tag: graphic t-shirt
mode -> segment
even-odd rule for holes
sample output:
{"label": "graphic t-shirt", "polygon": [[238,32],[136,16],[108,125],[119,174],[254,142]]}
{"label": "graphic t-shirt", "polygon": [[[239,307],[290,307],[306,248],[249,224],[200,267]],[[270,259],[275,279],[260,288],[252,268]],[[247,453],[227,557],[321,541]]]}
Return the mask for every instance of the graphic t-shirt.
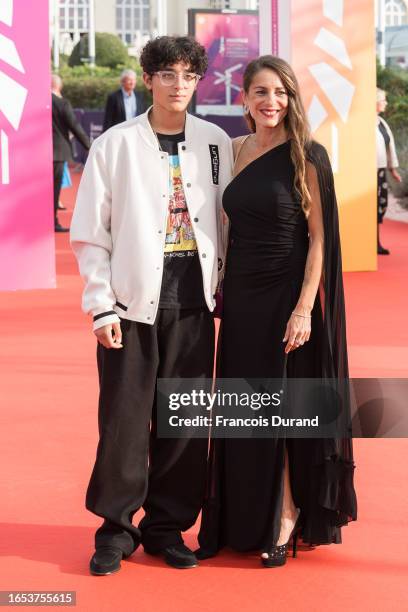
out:
{"label": "graphic t-shirt", "polygon": [[183,189],[177,143],[185,140],[184,132],[173,135],[167,135],[157,134],[162,150],[168,153],[170,169],[169,176],[170,183],[169,194],[169,212],[167,222],[164,255],[164,266],[159,308],[201,308],[205,306],[202,274],[195,237]]}

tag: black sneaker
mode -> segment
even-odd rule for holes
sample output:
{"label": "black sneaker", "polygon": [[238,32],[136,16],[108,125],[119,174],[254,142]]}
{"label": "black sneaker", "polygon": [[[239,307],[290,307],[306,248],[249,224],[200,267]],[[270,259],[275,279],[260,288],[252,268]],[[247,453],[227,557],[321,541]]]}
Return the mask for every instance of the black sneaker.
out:
{"label": "black sneaker", "polygon": [[196,557],[192,550],[189,549],[184,543],[169,546],[157,552],[150,552],[145,546],[145,553],[157,556],[161,556],[169,566],[179,569],[186,569],[193,568],[198,566],[198,562]]}
{"label": "black sneaker", "polygon": [[380,245],[378,245],[377,250],[377,254],[382,255],[389,255],[390,253],[391,252],[387,249],[386,249]]}
{"label": "black sneaker", "polygon": [[216,556],[218,552],[214,552],[208,549],[206,549],[201,547],[195,551],[194,552],[195,555],[198,560],[205,560]]}
{"label": "black sneaker", "polygon": [[98,548],[97,548],[90,562],[90,574],[99,576],[112,574],[118,572],[121,568],[121,561],[125,556],[120,548],[107,546]]}

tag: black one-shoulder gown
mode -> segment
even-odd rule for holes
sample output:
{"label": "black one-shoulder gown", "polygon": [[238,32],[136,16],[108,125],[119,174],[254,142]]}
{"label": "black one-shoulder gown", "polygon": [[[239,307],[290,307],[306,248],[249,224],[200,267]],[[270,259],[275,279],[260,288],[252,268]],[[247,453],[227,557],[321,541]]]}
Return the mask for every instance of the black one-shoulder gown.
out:
{"label": "black one-shoulder gown", "polygon": [[[285,356],[283,339],[287,323],[299,297],[303,280],[309,243],[307,222],[294,188],[295,173],[290,154],[290,140],[269,151],[249,164],[236,176],[225,190],[223,204],[230,221],[230,234],[223,291],[223,311],[218,354],[218,375],[222,378],[282,378],[285,365]],[[199,541],[202,549],[214,554],[225,545],[239,551],[258,550],[275,543],[279,537],[282,500],[285,444],[288,450],[292,492],[296,506],[301,508],[303,521],[303,540],[316,544],[341,541],[340,526],[346,523],[352,510],[346,510],[341,517],[338,509],[328,508],[321,499],[328,493],[322,490],[322,466],[317,465],[315,447],[317,441],[308,439],[235,439],[211,439],[207,496],[203,509]],[[287,376],[312,377],[321,375],[323,321],[320,301],[317,297],[312,314],[312,332],[310,341],[290,354],[287,360]],[[348,469],[349,494],[353,505],[352,477]]]}

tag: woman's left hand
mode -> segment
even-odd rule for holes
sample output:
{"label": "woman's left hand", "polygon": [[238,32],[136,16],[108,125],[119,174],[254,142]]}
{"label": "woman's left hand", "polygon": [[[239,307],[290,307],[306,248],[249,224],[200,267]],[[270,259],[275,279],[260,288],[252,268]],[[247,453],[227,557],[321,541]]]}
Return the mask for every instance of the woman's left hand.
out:
{"label": "woman's left hand", "polygon": [[402,182],[402,178],[396,169],[397,168],[392,168],[390,172],[394,179],[398,182]]}
{"label": "woman's left hand", "polygon": [[311,318],[298,316],[292,313],[292,314],[287,324],[285,335],[282,342],[287,342],[285,349],[286,354],[298,348],[309,340],[311,332]]}

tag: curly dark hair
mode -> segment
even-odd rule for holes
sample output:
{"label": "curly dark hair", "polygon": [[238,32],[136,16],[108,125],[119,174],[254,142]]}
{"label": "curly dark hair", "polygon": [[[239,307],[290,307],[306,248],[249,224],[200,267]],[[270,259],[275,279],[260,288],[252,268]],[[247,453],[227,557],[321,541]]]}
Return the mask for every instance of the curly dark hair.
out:
{"label": "curly dark hair", "polygon": [[148,42],[143,49],[140,58],[140,63],[144,72],[151,75],[160,70],[177,63],[182,62],[189,66],[191,71],[201,76],[205,74],[208,64],[208,60],[205,48],[192,37],[180,36],[161,36]]}

